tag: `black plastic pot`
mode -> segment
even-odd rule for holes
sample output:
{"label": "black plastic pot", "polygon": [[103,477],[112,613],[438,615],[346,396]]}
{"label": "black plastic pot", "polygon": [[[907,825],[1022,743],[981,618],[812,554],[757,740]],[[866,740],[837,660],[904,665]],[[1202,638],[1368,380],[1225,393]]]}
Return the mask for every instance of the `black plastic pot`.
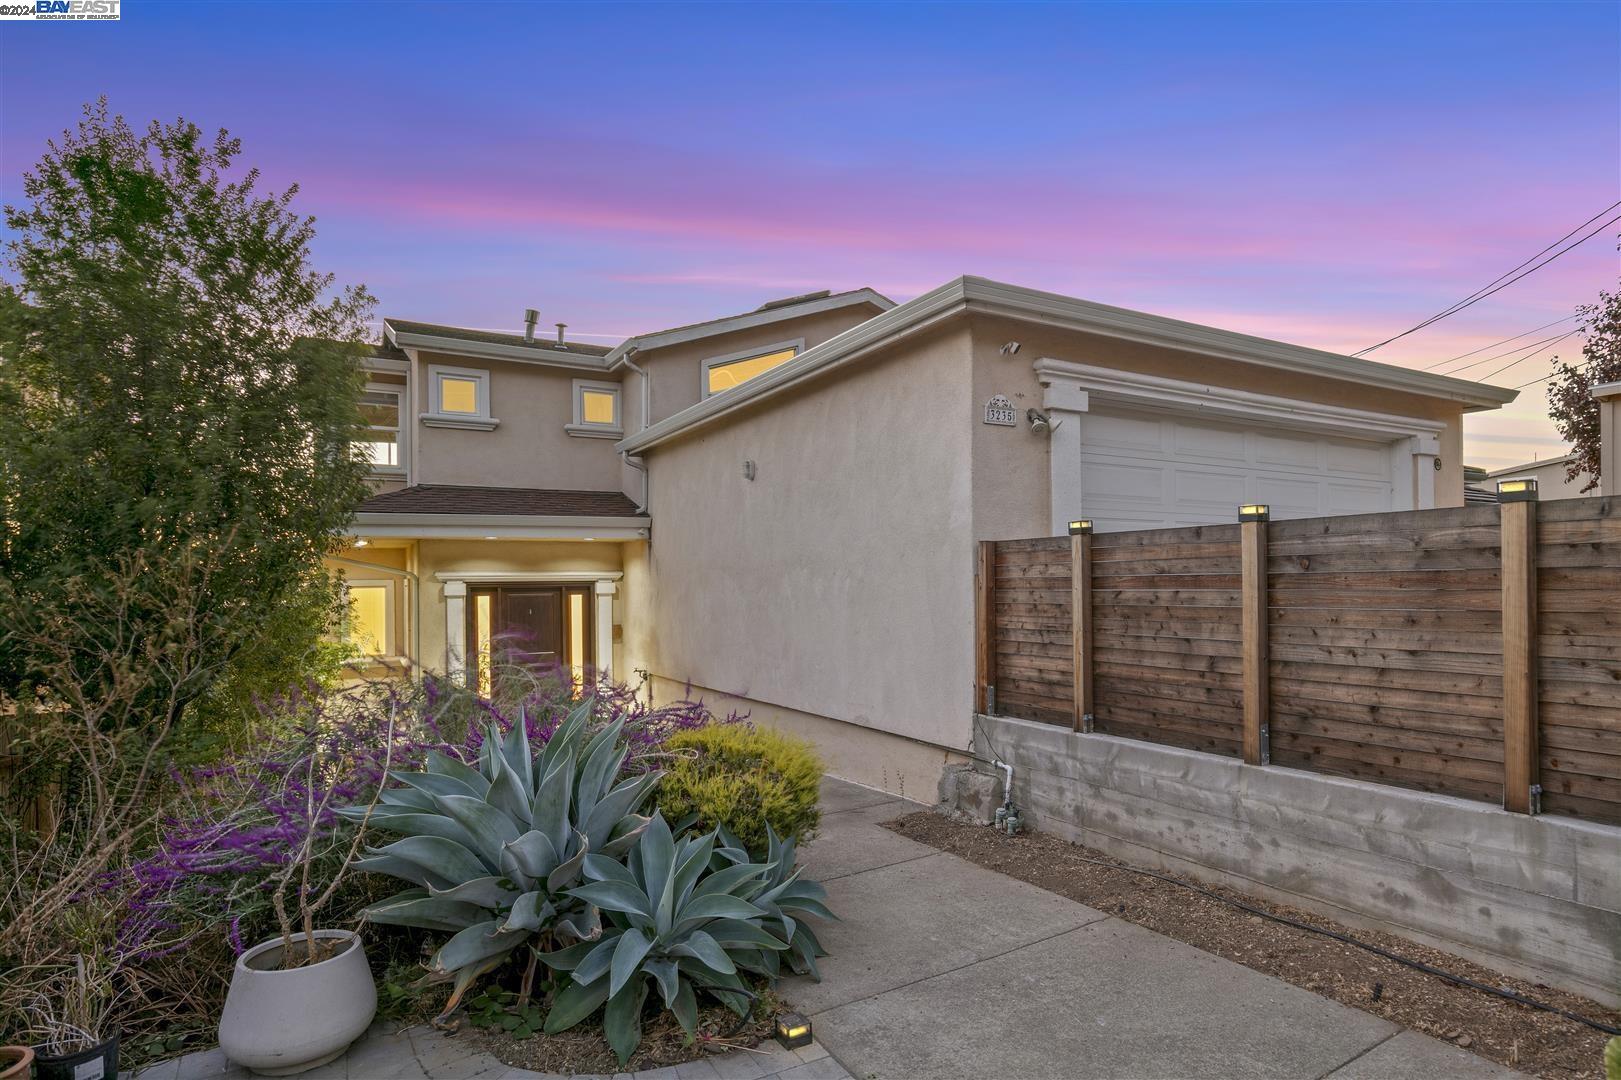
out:
{"label": "black plastic pot", "polygon": [[111,1038],[97,1045],[70,1055],[55,1056],[44,1053],[37,1048],[34,1064],[36,1080],[116,1080],[118,1073],[118,1055],[119,1033],[115,1033]]}

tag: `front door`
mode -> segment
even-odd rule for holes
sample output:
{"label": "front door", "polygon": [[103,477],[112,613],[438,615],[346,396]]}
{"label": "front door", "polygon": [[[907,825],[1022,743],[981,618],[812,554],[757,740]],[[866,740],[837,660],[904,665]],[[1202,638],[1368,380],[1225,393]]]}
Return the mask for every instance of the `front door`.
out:
{"label": "front door", "polygon": [[579,687],[592,660],[589,654],[592,640],[589,605],[583,602],[590,588],[581,586],[517,585],[504,587],[475,588],[469,591],[468,636],[474,684],[485,697],[493,691],[493,672],[507,666],[539,671],[565,669]]}

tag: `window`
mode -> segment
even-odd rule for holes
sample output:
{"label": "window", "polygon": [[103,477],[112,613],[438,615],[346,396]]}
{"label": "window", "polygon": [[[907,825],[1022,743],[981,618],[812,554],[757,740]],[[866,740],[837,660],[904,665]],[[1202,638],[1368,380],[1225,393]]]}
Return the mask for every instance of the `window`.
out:
{"label": "window", "polygon": [[565,428],[573,436],[616,438],[624,434],[620,410],[620,384],[614,383],[573,380],[573,422]]}
{"label": "window", "polygon": [[499,424],[490,415],[490,378],[489,371],[434,365],[428,367],[429,381],[429,411],[421,416],[422,421],[426,426],[490,430]]}
{"label": "window", "polygon": [[391,626],[392,606],[392,585],[385,581],[349,581],[347,585],[348,616],[345,638],[357,656],[384,656],[392,654]]}
{"label": "window", "polygon": [[381,472],[404,472],[401,450],[401,422],[403,388],[369,384],[361,398],[360,407],[363,420],[369,431],[362,442],[365,452],[374,470]]}
{"label": "window", "polygon": [[707,397],[742,384],[793,359],[804,346],[802,340],[778,343],[763,350],[755,350],[713,358],[706,362],[704,377],[703,396]]}

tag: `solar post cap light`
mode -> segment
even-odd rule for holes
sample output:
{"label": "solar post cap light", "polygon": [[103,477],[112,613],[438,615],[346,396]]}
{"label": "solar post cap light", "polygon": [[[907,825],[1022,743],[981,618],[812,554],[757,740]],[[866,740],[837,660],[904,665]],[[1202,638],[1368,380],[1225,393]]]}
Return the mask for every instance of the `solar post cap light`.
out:
{"label": "solar post cap light", "polygon": [[1238,511],[1238,518],[1240,522],[1263,522],[1269,520],[1269,506],[1265,504],[1241,504]]}
{"label": "solar post cap light", "polygon": [[794,1012],[783,1012],[776,1017],[774,1024],[776,1040],[787,1050],[807,1046],[813,1041],[811,1022],[804,1015]]}
{"label": "solar post cap light", "polygon": [[1090,534],[1093,530],[1093,525],[1090,519],[1076,519],[1068,522],[1068,533],[1071,535],[1081,535]]}
{"label": "solar post cap light", "polygon": [[1497,494],[1499,503],[1527,501],[1538,501],[1538,481],[1534,478],[1525,478],[1499,481],[1497,485]]}

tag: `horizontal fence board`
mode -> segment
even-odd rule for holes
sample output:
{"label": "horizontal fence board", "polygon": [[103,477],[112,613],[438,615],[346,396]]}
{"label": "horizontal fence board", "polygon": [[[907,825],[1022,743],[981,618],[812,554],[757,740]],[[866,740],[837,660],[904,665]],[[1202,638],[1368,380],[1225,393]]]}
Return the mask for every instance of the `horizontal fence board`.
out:
{"label": "horizontal fence board", "polygon": [[[1265,696],[1273,763],[1498,803],[1504,801],[1505,751],[1503,533],[1498,505],[1476,504],[1457,508],[1269,522],[1265,526]],[[1098,732],[1229,756],[1242,755],[1244,721],[1241,528],[1233,524],[1093,535],[1089,548],[1091,671],[1084,671]],[[1534,756],[1541,773],[1544,811],[1621,824],[1621,498],[1586,498],[1543,502],[1535,508],[1537,731]],[[1066,725],[1073,722],[1076,687],[1071,545],[1068,536],[997,542],[992,556],[998,699],[1008,713]]]}

